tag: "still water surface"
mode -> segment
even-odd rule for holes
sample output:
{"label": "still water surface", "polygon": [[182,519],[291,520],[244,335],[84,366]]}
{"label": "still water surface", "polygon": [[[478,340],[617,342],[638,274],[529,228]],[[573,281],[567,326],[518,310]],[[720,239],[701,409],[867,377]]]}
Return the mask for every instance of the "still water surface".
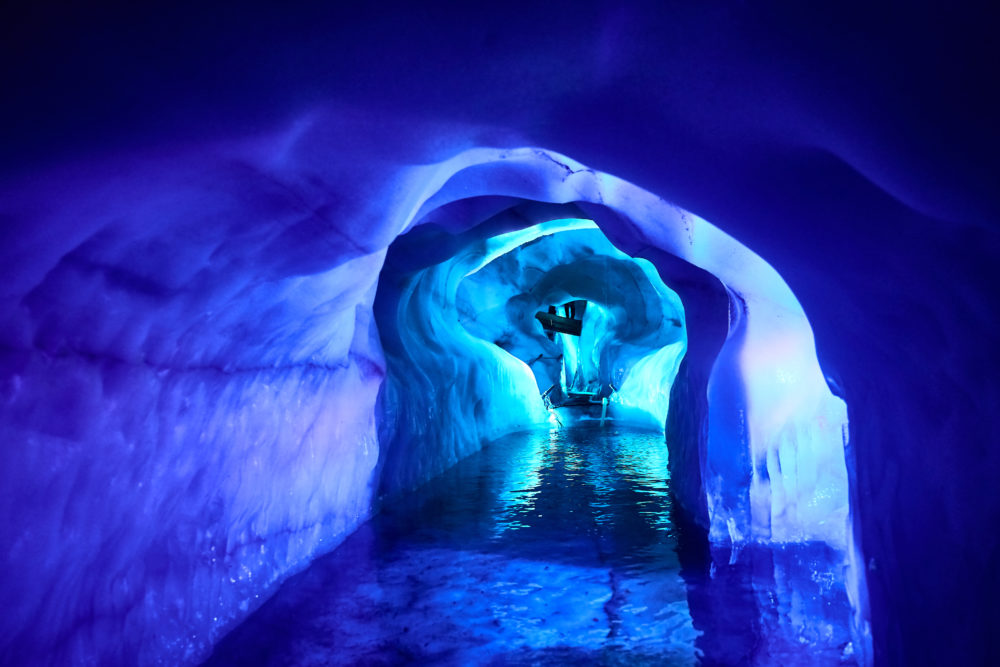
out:
{"label": "still water surface", "polygon": [[583,424],[573,427],[516,434],[490,444],[400,502],[387,506],[336,549],[284,584],[266,604],[221,642],[207,665],[547,665],[570,664],[635,665],[853,665],[840,559],[822,544],[776,549],[712,550],[696,527],[686,526],[671,504],[664,435],[611,425]]}

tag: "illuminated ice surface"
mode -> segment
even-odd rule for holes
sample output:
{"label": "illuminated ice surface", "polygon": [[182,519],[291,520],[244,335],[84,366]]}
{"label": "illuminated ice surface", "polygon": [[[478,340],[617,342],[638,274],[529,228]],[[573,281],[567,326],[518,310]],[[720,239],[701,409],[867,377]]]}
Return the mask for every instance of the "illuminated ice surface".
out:
{"label": "illuminated ice surface", "polygon": [[427,664],[720,664],[795,665],[853,664],[848,629],[849,608],[839,573],[843,566],[826,546],[748,547],[738,553],[709,551],[703,535],[677,521],[669,493],[666,453],[661,434],[610,426],[582,425],[566,429],[515,434],[492,443],[420,489],[404,502],[386,507],[335,550],[286,582],[272,599],[220,643],[207,665]]}
{"label": "illuminated ice surface", "polygon": [[[563,391],[594,392],[613,385],[608,414],[641,427],[661,429],[666,421],[671,384],[686,350],[683,306],[678,295],[666,285],[650,262],[630,257],[616,248],[592,221],[565,220],[561,226],[495,258],[479,270],[466,276],[458,287],[456,302],[460,324],[474,336],[493,343],[525,362],[532,370],[540,393],[560,384]],[[549,340],[534,315],[542,309],[578,299],[586,300],[581,336],[559,334]],[[552,396],[558,404],[563,397],[557,393]]]}

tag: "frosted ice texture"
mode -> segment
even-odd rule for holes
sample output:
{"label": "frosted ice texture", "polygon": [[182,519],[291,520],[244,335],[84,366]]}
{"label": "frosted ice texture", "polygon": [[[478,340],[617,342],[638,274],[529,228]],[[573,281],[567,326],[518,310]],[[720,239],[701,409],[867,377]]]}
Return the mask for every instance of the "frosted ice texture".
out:
{"label": "frosted ice texture", "polygon": [[544,424],[548,417],[531,370],[525,363],[492,343],[470,334],[460,323],[455,294],[466,275],[545,230],[536,229],[473,242],[445,261],[403,276],[394,276],[387,266],[380,292],[380,325],[385,343],[388,374],[383,395],[380,439],[386,464],[381,469],[382,492],[393,493],[415,487],[477,449],[486,441],[529,426]]}
{"label": "frosted ice texture", "polygon": [[4,574],[0,580],[0,662],[15,664],[183,664],[201,659],[224,630],[247,615],[282,579],[334,545],[368,515],[371,477],[378,453],[373,411],[385,368],[370,309],[383,252],[366,250],[361,235],[353,246],[315,244],[323,225],[303,211],[328,204],[324,183],[304,184],[295,171],[254,160],[261,171],[247,170],[248,154],[229,151],[160,163],[139,161],[127,170],[93,164],[83,174],[58,173],[4,197],[5,210],[18,210],[25,228],[7,248],[12,279],[5,284],[0,417],[0,535]]}

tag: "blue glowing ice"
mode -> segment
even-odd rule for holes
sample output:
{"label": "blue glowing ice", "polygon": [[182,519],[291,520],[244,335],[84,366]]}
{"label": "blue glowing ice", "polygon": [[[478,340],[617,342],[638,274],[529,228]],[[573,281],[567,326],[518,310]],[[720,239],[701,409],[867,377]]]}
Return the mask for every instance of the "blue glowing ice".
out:
{"label": "blue glowing ice", "polygon": [[[541,392],[556,384],[561,391],[594,392],[610,397],[610,418],[660,430],[664,427],[669,404],[670,387],[686,347],[683,307],[677,294],[668,288],[648,260],[630,258],[612,245],[594,223],[577,222],[573,228],[546,235],[503,254],[469,276],[460,284],[457,305],[462,325],[481,339],[494,342],[530,365]],[[539,309],[580,299],[586,301],[580,336],[558,334],[550,341],[533,316]]]}

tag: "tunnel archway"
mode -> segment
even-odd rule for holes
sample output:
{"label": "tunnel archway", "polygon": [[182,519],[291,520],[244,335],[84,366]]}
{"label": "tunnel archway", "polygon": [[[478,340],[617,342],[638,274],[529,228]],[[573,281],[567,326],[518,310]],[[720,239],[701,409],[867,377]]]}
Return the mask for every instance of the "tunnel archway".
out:
{"label": "tunnel archway", "polygon": [[[522,228],[569,214],[594,220],[615,245],[634,256],[667,252],[717,277],[730,296],[729,331],[713,370],[712,389],[717,407],[746,395],[746,405],[733,405],[732,415],[743,411],[746,426],[717,422],[709,428],[751,447],[757,486],[781,479],[778,460],[769,460],[784,443],[811,442],[810,451],[827,456],[813,462],[846,486],[843,446],[847,435],[844,403],[830,392],[818,364],[808,320],[788,286],[764,260],[709,223],[619,179],[586,168],[562,156],[537,149],[510,151],[475,149],[430,168],[432,175],[422,193],[415,195],[416,207],[400,227],[403,232],[431,222],[441,231],[411,242],[424,248],[424,263],[447,255],[470,238],[485,237],[498,231]],[[712,522],[712,538],[730,537],[729,518],[737,522],[742,538],[783,540],[816,537],[836,542],[835,534],[845,537],[844,527],[796,519],[790,506],[772,512],[766,505],[784,501],[766,497],[765,489],[758,488],[752,513],[740,518],[718,506]],[[797,417],[800,433],[787,432],[787,420]],[[512,200],[529,202],[527,206],[511,206]],[[442,244],[441,235],[454,237]],[[739,377],[723,378],[727,371]],[[781,514],[783,521],[771,521]],[[841,516],[846,520],[846,505]]]}
{"label": "tunnel archway", "polygon": [[[503,310],[515,305],[517,312],[509,320],[506,313],[491,316],[510,331],[539,329],[535,334],[545,342],[534,316],[536,310],[551,299],[563,301],[579,296],[617,310],[611,327],[620,339],[611,345],[616,352],[598,363],[607,366],[618,356],[626,367],[615,377],[607,367],[603,372],[604,385],[618,384],[609,400],[615,416],[663,431],[670,388],[685,346],[682,308],[678,296],[663,284],[651,263],[630,258],[613,247],[591,220],[555,219],[520,230],[470,241],[447,260],[415,269],[403,259],[426,255],[418,249],[428,243],[441,246],[436,235],[409,235],[390,250],[374,306],[389,369],[382,400],[380,459],[382,463],[380,486],[384,495],[409,490],[478,448],[482,442],[514,430],[549,421],[540,396],[559,377],[558,363],[544,387],[529,366],[538,349],[554,355],[553,345],[534,345],[532,353],[510,354],[512,345],[497,345],[497,323],[473,325],[475,306],[469,302],[468,285],[506,259],[534,244],[557,238],[574,248],[561,259],[546,258],[557,266],[521,287],[537,291],[535,297],[502,300]],[[585,278],[580,271],[593,270],[593,254],[599,252],[604,260],[614,259],[616,271]],[[634,293],[610,299],[603,281],[617,275],[616,285]],[[480,299],[497,299],[497,284],[486,280]],[[508,274],[520,272],[516,263],[499,271]],[[554,241],[539,252],[563,247]],[[628,314],[627,305],[639,311]]]}
{"label": "tunnel archway", "polygon": [[[419,257],[425,266],[473,243],[560,218],[592,219],[616,246],[631,256],[649,258],[667,283],[696,284],[703,294],[723,291],[727,313],[712,312],[695,310],[691,327],[707,332],[707,343],[690,351],[672,394],[672,402],[683,403],[687,419],[668,422],[671,468],[688,481],[677,489],[680,502],[707,528],[711,541],[739,547],[749,543],[825,542],[844,554],[859,649],[868,642],[865,586],[850,528],[846,447],[848,435],[845,403],[830,391],[816,358],[811,327],[795,296],[774,269],[753,252],[706,221],[620,179],[587,168],[566,157],[540,149],[499,150],[479,148],[429,167],[415,168],[411,183],[420,181],[398,225],[404,244],[397,256]],[[391,436],[381,435],[383,463],[392,458],[391,450],[412,439],[406,428],[413,420],[397,413]],[[478,446],[478,441],[444,426],[448,451],[455,457]],[[516,391],[529,395],[529,383],[522,383]],[[385,267],[395,265],[391,248]],[[398,411],[393,398],[381,402]],[[508,421],[511,430],[525,425]],[[391,359],[393,343],[385,347]],[[719,337],[720,315],[725,324]],[[392,385],[392,362],[387,385]],[[508,379],[518,374],[499,373]]]}

